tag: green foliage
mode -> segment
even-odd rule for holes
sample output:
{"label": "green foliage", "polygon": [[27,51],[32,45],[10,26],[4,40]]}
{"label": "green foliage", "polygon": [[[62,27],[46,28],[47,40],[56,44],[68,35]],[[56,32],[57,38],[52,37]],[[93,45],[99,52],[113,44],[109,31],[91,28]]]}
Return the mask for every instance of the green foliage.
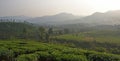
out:
{"label": "green foliage", "polygon": [[119,59],[119,55],[118,58],[116,58],[117,56],[116,57],[108,54],[95,53],[94,54],[90,54],[88,57],[90,61],[119,61],[120,57]]}
{"label": "green foliage", "polygon": [[61,43],[62,44],[66,44],[66,46],[71,46],[72,48],[71,44],[72,45],[74,46],[72,47],[82,48],[90,50],[94,50],[100,52],[104,52],[116,54],[120,54],[120,40],[119,36],[120,38],[119,31],[93,31],[91,32],[83,32],[76,34],[78,33],[70,34],[65,34],[56,36],[52,36],[51,39],[55,41],[53,42]]}
{"label": "green foliage", "polygon": [[[110,32],[101,31],[103,32],[84,32],[77,34],[79,33],[73,34],[69,34],[70,32],[68,29],[60,30],[54,32],[52,28],[47,29],[43,27],[36,27],[31,24],[24,22],[26,23],[14,22],[0,22],[0,40],[1,38],[0,45],[0,61],[120,61],[120,53],[119,36],[120,36],[118,32],[114,31]],[[41,41],[42,40],[44,41],[49,40],[50,43],[43,43],[36,41],[31,41],[32,39]],[[65,44],[65,46],[63,46],[60,44],[59,43]],[[18,39],[25,39],[23,40],[16,40]],[[9,39],[7,40],[1,40],[3,39]],[[56,42],[56,44],[53,44],[53,42]],[[83,48],[84,49],[79,49],[79,48]],[[91,51],[91,50],[95,50],[95,51]],[[95,52],[96,50],[98,52]],[[59,36],[54,36],[57,35]],[[61,35],[62,34],[64,35]],[[114,54],[111,54],[112,53]]]}
{"label": "green foliage", "polygon": [[0,50],[0,61],[4,60],[7,61],[7,60],[12,61],[14,58],[13,59],[14,55],[14,54],[12,50],[8,50],[7,48],[1,47]]}
{"label": "green foliage", "polygon": [[58,44],[44,43],[32,41],[26,41],[22,40],[18,41],[17,40],[15,41],[0,41],[0,61],[4,61],[2,60],[7,61],[101,61],[99,60],[104,61],[120,61],[120,55],[109,54],[107,53],[103,53],[92,51],[85,50],[76,48],[66,47]]}
{"label": "green foliage", "polygon": [[31,37],[30,33],[33,33],[34,28],[31,24],[27,23],[13,22],[0,22],[0,39],[8,39],[19,38],[23,38],[29,35],[29,37]]}
{"label": "green foliage", "polygon": [[103,43],[107,42],[112,43],[118,43],[119,45],[120,41],[119,42],[120,37],[119,33],[120,33],[119,31],[88,31],[90,32],[85,32],[70,34],[65,34],[52,37],[55,38],[68,40],[83,41],[95,41]]}
{"label": "green foliage", "polygon": [[28,23],[24,22],[0,22],[0,39],[3,39],[1,40],[6,39],[13,39],[11,40],[16,39],[27,39],[42,40],[48,40],[49,38],[49,33],[47,33],[51,31],[52,30],[46,31],[46,28],[41,26],[37,26],[39,27],[33,25],[33,24]]}
{"label": "green foliage", "polygon": [[37,54],[26,54],[28,55],[24,54],[17,57],[19,58],[15,59],[18,61],[39,61],[37,60],[38,56]]}

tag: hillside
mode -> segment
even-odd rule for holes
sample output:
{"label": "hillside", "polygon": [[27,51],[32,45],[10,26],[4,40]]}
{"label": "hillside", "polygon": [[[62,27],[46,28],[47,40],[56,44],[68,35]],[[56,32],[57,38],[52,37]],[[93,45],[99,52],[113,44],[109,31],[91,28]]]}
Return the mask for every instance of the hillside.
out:
{"label": "hillside", "polygon": [[32,24],[24,22],[0,22],[0,39],[6,39],[19,38],[24,38],[26,34],[26,33],[29,34],[30,37],[30,33],[34,33],[32,32],[36,29],[35,28]]}
{"label": "hillside", "polygon": [[48,25],[59,25],[74,24],[83,24],[98,25],[113,25],[118,24],[116,25],[120,24],[120,20],[119,22],[120,18],[119,15],[120,17],[120,10],[115,10],[117,11],[108,11],[103,13],[97,12],[96,12],[88,16],[77,16],[70,14],[66,13],[62,13],[54,15],[48,16],[39,17],[27,20],[28,21],[34,23]]}
{"label": "hillside", "polygon": [[119,18],[120,14],[120,10],[115,10],[117,11],[108,11],[103,13],[97,12],[94,13],[88,16],[77,16],[67,13],[61,13],[54,15],[45,16],[39,17],[35,17],[33,18],[25,16],[12,16],[0,17],[0,19],[13,19],[17,21],[23,21],[21,22],[26,21],[32,23],[38,24],[41,25],[60,25],[75,24],[88,24],[93,26],[94,24],[94,26],[97,25],[114,25],[118,24],[116,25],[120,24],[120,16]]}
{"label": "hillside", "polygon": [[58,14],[49,16],[38,17],[27,20],[28,22],[35,23],[42,25],[57,25],[68,24],[70,24],[66,22],[69,22],[67,21],[74,20],[82,17],[80,16],[75,16],[71,14],[67,13],[62,13]]}
{"label": "hillside", "polygon": [[[81,19],[85,19],[87,21],[80,20],[76,20],[77,17],[73,18],[73,15],[69,14],[61,13],[63,14],[59,14],[52,16],[39,17],[41,24],[40,22],[39,24],[39,20],[33,20],[38,21],[37,23],[30,23],[25,21],[23,22],[14,21],[13,19],[3,19],[6,21],[0,21],[0,61],[120,61],[120,25],[116,23],[114,26],[114,24],[106,23],[107,22],[102,23],[95,18],[99,17],[99,19],[103,18],[107,13],[113,14],[115,13],[108,12],[106,13],[96,13],[92,15],[86,17],[82,17]],[[109,22],[108,19],[104,20],[108,22]],[[112,15],[116,17],[119,15]],[[104,17],[106,18],[110,17],[107,15],[108,17]],[[90,23],[89,21],[94,21]],[[79,22],[79,21],[83,21],[84,22]],[[58,19],[59,21],[55,20]],[[68,19],[68,20],[65,19],[69,18]],[[45,22],[43,20],[44,18]],[[52,25],[54,26],[49,26]],[[87,22],[88,20],[88,24]]]}
{"label": "hillside", "polygon": [[120,14],[120,10],[115,10],[117,11],[110,11],[103,13],[98,12],[94,13],[91,15],[84,17],[85,18],[74,20],[77,21],[79,23],[85,23],[99,25],[111,25],[120,24],[120,16],[119,18]]}
{"label": "hillside", "polygon": [[31,18],[32,17],[22,16],[3,16],[5,17],[0,17],[0,20],[4,20],[2,21],[9,20],[14,20],[18,22],[24,22],[26,20]]}

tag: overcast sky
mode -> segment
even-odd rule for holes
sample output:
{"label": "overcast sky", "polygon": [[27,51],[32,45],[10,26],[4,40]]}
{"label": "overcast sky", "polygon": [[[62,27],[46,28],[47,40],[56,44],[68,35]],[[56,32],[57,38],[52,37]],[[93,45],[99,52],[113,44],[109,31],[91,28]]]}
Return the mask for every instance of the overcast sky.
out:
{"label": "overcast sky", "polygon": [[89,15],[95,12],[104,12],[110,10],[119,10],[120,8],[120,0],[0,0],[0,16],[15,16],[22,15],[35,17],[48,15],[52,15],[63,12],[71,13],[75,15]]}

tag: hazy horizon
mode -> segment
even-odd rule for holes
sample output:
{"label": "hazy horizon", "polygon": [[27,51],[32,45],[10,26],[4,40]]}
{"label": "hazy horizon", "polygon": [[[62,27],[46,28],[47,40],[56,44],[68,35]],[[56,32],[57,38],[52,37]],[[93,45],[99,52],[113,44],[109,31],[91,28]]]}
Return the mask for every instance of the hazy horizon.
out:
{"label": "hazy horizon", "polygon": [[64,12],[73,14],[74,15],[85,15],[83,16],[89,15],[95,12],[105,12],[111,10],[120,10],[120,6],[119,8],[120,4],[119,5],[120,1],[118,0],[114,1],[116,0],[50,0],[52,1],[48,0],[0,0],[0,16],[16,16],[23,15],[25,16],[36,17],[49,15],[53,15]]}

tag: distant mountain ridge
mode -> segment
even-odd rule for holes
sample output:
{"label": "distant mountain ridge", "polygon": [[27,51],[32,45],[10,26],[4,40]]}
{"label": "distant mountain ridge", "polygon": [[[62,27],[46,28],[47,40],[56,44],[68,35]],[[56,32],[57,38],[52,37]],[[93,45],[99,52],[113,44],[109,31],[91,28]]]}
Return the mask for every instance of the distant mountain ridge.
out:
{"label": "distant mountain ridge", "polygon": [[64,22],[72,20],[74,20],[82,17],[80,16],[75,16],[71,14],[67,13],[59,13],[61,14],[51,15],[53,16],[48,16],[38,17],[27,20],[29,22],[40,24],[54,25],[63,24],[63,23],[68,24]]}
{"label": "distant mountain ridge", "polygon": [[110,11],[103,13],[97,12],[92,14],[92,15],[84,17],[85,18],[74,20],[77,21],[79,23],[86,23],[100,25],[111,25],[120,24],[120,10],[116,10],[118,11]]}
{"label": "distant mountain ridge", "polygon": [[22,16],[3,16],[5,17],[0,17],[0,19],[7,20],[5,19],[9,20],[13,20],[20,21],[24,21],[31,18],[32,17]]}
{"label": "distant mountain ridge", "polygon": [[93,13],[92,15],[86,16],[75,16],[71,14],[66,13],[62,13],[50,16],[39,17],[31,19],[30,18],[30,22],[40,24],[54,25],[58,25],[59,23],[59,25],[68,24],[79,24],[83,23],[84,24],[99,25],[115,25],[120,24],[120,10],[116,10],[114,11],[109,11],[104,13],[98,12]]}
{"label": "distant mountain ridge", "polygon": [[74,24],[82,24],[80,23],[85,24],[100,25],[115,25],[120,24],[120,10],[117,10],[113,11],[109,11],[104,13],[96,12],[91,15],[87,16],[77,16],[67,13],[61,13],[54,15],[40,17],[30,18],[32,17],[22,16],[14,16],[0,17],[1,20],[2,18],[5,19],[5,18],[8,19],[15,19],[16,21],[20,20],[21,21],[26,21],[32,23],[43,25],[59,25]]}

